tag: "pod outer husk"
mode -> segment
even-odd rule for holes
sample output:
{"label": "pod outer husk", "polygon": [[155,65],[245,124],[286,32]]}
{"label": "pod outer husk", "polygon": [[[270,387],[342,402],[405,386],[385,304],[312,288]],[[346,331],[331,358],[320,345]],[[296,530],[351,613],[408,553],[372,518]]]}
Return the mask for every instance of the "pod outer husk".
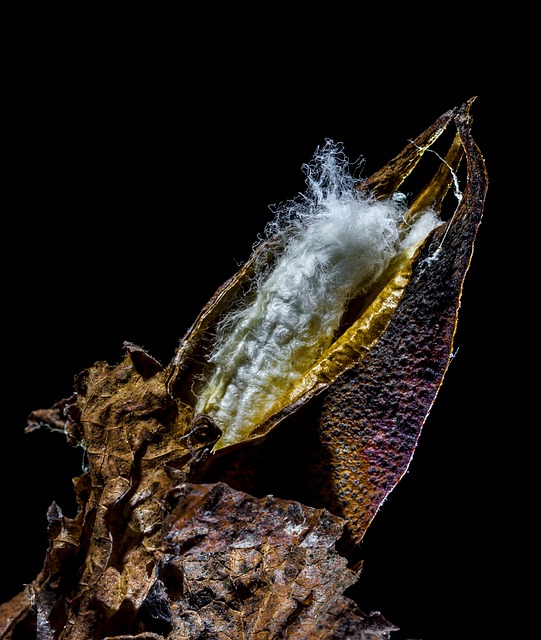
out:
{"label": "pod outer husk", "polygon": [[[317,389],[310,399],[302,398],[258,430],[265,435],[258,447],[240,448],[209,459],[205,472],[210,480],[220,478],[239,488],[263,495],[268,491],[326,509],[348,520],[348,547],[359,543],[381,505],[405,473],[411,461],[422,429],[446,374],[451,358],[465,276],[471,262],[476,235],[481,221],[488,182],[484,160],[471,135],[470,101],[458,109],[445,115],[420,138],[432,138],[451,121],[456,127],[456,137],[440,170],[421,192],[416,202],[441,202],[461,158],[466,159],[466,184],[459,204],[450,220],[433,231],[414,256],[403,294],[383,330],[358,357],[353,357],[327,385]],[[368,180],[369,186],[383,195],[400,184],[403,172],[412,168],[423,146],[418,138],[404,150],[399,158],[379,173],[381,181]]]}
{"label": "pod outer husk", "polygon": [[[422,428],[442,383],[451,358],[464,280],[471,261],[474,242],[482,215],[487,183],[483,160],[469,133],[466,113],[461,113],[455,120],[466,153],[468,180],[461,204],[447,227],[438,229],[419,254],[407,290],[386,331],[362,363],[352,367],[323,396],[318,417],[318,431],[323,450],[330,459],[331,474],[324,486],[319,482],[318,492],[326,502],[339,504],[338,512],[348,519],[351,534],[355,542],[359,542],[380,506],[408,468]],[[316,485],[321,475],[317,471],[320,464],[313,458],[312,467]],[[352,419],[352,408],[357,416]]]}

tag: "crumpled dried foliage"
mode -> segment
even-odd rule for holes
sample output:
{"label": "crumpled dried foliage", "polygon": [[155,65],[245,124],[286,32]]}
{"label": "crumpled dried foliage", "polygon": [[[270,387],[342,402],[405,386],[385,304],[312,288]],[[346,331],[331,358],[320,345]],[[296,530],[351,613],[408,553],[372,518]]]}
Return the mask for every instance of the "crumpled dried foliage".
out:
{"label": "crumpled dried foliage", "polygon": [[113,366],[100,361],[76,377],[74,395],[30,416],[28,430],[43,422],[65,429],[69,442],[86,448],[87,469],[73,482],[79,508],[74,518],[66,518],[55,503],[47,513],[50,544],[41,573],[18,596],[0,606],[0,633],[2,639],[75,640],[103,639],[176,640],[254,638],[388,640],[396,628],[376,612],[366,614],[343,592],[357,581],[350,552],[361,539],[380,506],[408,468],[420,434],[449,364],[462,289],[482,213],[487,181],[483,159],[471,136],[470,102],[443,115],[384,168],[359,186],[382,198],[395,192],[428,148],[451,123],[457,134],[441,167],[411,206],[412,213],[429,203],[440,206],[461,160],[466,158],[466,188],[450,222],[434,231],[410,263],[385,283],[358,315],[367,322],[368,338],[360,349],[355,337],[329,355],[321,373],[305,383],[301,392],[255,429],[246,442],[212,453],[221,431],[204,417],[194,415],[190,381],[202,353],[201,339],[250,272],[250,261],[216,293],[181,343],[177,355],[166,368],[137,346],[128,343],[123,361]]}

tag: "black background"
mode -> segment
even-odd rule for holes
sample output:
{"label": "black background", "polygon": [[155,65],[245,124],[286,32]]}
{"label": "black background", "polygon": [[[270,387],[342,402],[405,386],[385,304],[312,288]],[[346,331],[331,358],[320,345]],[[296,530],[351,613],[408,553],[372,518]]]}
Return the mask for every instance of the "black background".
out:
{"label": "black background", "polygon": [[520,118],[521,89],[510,65],[500,65],[499,52],[471,33],[443,46],[382,33],[376,44],[359,41],[353,24],[345,34],[329,26],[339,44],[329,44],[322,31],[301,29],[304,39],[299,43],[297,27],[279,28],[270,35],[206,31],[204,22],[181,21],[176,32],[165,16],[147,25],[142,14],[136,28],[122,20],[94,22],[89,29],[78,19],[71,30],[41,29],[39,16],[18,26],[9,93],[10,116],[4,127],[15,144],[9,146],[4,223],[2,472],[1,485],[2,549],[1,602],[16,594],[41,568],[47,544],[46,510],[56,500],[67,515],[75,514],[70,480],[81,472],[81,453],[68,447],[61,434],[41,432],[23,435],[27,414],[72,394],[74,375],[101,359],[113,364],[123,357],[123,340],[138,343],[165,365],[203,304],[249,255],[252,244],[272,215],[268,206],[297,196],[305,187],[301,167],[327,138],[342,142],[349,159],[365,158],[365,176],[378,169],[444,112],[475,95],[473,135],[486,160],[490,183],[485,212],[464,289],[455,344],[456,354],[424,429],[409,472],[383,506],[363,541],[364,567],[356,592],[363,610],[377,610],[402,629],[392,640],[497,637],[490,632],[516,616],[510,594],[518,548],[510,543],[510,535],[521,523],[519,466],[508,466],[521,450],[510,416],[513,403],[504,346],[517,333],[508,325],[513,288],[508,271],[516,238],[505,222],[511,204],[508,159],[515,151],[512,137],[526,125]]}

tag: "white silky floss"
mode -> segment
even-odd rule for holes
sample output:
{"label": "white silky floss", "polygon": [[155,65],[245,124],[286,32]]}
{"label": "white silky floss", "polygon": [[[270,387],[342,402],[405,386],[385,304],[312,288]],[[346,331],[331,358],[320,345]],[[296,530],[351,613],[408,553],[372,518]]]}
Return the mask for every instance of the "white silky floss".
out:
{"label": "white silky floss", "polygon": [[422,240],[440,221],[433,210],[426,211],[400,240],[400,226],[406,210],[400,198],[377,201],[354,189],[360,181],[351,175],[341,146],[327,140],[325,146],[317,149],[311,164],[303,167],[307,177],[308,190],[299,200],[290,202],[277,211],[275,219],[267,228],[267,236],[283,233],[289,237],[285,248],[270,271],[260,275],[254,299],[247,306],[233,312],[226,320],[209,359],[210,369],[199,392],[196,412],[208,414],[223,431],[218,447],[240,441],[298,382],[332,343],[348,301],[366,291],[400,252]]}

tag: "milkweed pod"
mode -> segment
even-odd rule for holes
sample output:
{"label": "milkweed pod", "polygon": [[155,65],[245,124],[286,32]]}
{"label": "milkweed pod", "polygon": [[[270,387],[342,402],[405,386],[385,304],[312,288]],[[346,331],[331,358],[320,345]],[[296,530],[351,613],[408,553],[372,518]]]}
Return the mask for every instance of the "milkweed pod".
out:
{"label": "milkweed pod", "polygon": [[[280,211],[264,241],[258,244],[246,264],[211,297],[181,342],[168,372],[168,388],[173,397],[193,408],[195,421],[203,413],[222,431],[206,467],[241,488],[254,490],[238,479],[257,464],[263,474],[260,454],[267,461],[279,454],[284,485],[297,487],[291,496],[309,496],[311,501],[347,518],[354,541],[359,541],[377,510],[408,467],[420,433],[450,363],[463,284],[483,210],[488,182],[483,158],[471,135],[471,101],[445,113],[378,172],[354,184],[349,177],[331,170],[340,158],[341,147],[328,144],[321,150],[319,170],[308,164],[308,194],[296,209],[292,203]],[[428,152],[439,159],[437,167],[413,197],[406,198],[401,190]],[[446,152],[437,155],[432,147],[448,127],[456,129]],[[336,297],[340,304],[331,312],[325,305]],[[455,204],[445,220],[444,202]],[[250,444],[264,443],[256,455]],[[363,260],[367,254],[375,261],[365,266]],[[463,186],[457,176],[463,167]],[[348,278],[343,294],[337,293]],[[281,463],[289,456],[291,465]]]}

